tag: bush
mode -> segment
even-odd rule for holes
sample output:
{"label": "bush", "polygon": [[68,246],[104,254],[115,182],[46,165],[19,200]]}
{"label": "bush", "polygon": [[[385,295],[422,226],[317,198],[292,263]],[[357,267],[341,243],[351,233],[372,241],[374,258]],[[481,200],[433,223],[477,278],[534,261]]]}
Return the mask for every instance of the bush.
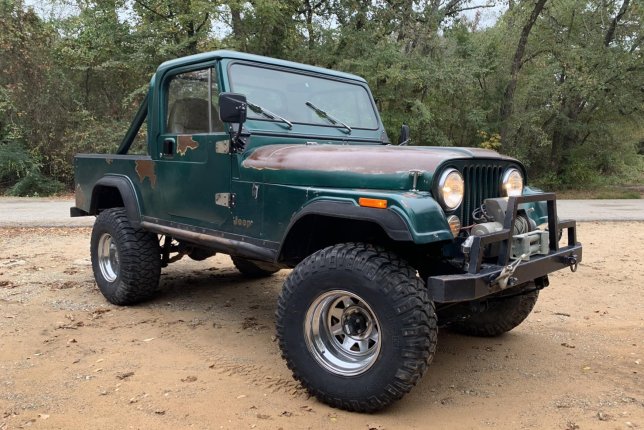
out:
{"label": "bush", "polygon": [[28,172],[32,169],[35,164],[33,158],[24,147],[23,145],[17,142],[11,142],[4,144],[0,144],[0,152],[2,155],[0,158],[0,187],[7,187],[7,186],[15,183],[22,177],[26,176]]}
{"label": "bush", "polygon": [[9,188],[6,194],[14,196],[45,196],[57,193],[63,190],[64,186],[61,182],[47,177],[42,174],[40,170],[40,166],[31,154],[18,142],[10,142],[0,145],[0,151],[3,155],[0,158],[0,188]]}
{"label": "bush", "polygon": [[28,173],[13,186],[9,190],[6,194],[13,196],[47,196],[61,192],[64,188],[64,184],[54,179],[49,178],[43,175],[37,165],[34,165]]}

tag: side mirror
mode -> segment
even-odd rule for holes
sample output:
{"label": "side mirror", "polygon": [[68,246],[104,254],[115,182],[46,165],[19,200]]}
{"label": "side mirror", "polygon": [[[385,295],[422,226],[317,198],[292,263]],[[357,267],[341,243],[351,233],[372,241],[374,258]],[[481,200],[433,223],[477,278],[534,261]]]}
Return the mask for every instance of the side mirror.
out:
{"label": "side mirror", "polygon": [[247,115],[247,110],[246,95],[235,93],[221,93],[219,96],[219,112],[221,121],[229,123],[239,123],[240,125],[246,121]]}
{"label": "side mirror", "polygon": [[400,134],[398,141],[398,145],[401,146],[407,146],[410,141],[410,129],[408,125],[404,124],[402,124]]}

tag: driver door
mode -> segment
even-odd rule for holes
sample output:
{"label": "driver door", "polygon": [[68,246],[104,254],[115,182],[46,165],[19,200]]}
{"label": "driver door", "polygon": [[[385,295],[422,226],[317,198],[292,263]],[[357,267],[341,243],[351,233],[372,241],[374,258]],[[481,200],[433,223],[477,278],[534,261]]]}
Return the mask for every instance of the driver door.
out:
{"label": "driver door", "polygon": [[231,156],[226,148],[230,137],[219,118],[217,103],[219,91],[219,80],[216,63],[205,66],[182,69],[164,78],[162,104],[165,108],[163,129],[158,137],[159,159],[157,165],[157,172],[160,191],[162,193],[169,220],[173,223],[219,230],[231,219],[230,206],[225,204],[226,196],[230,196],[231,176]]}

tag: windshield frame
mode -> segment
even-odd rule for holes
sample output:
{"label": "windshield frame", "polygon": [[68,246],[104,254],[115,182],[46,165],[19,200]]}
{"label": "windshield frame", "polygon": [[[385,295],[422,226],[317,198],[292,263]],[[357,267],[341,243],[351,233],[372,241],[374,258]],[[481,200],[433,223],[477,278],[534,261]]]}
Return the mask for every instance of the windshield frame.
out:
{"label": "windshield frame", "polygon": [[[350,125],[353,130],[376,131],[383,129],[383,125],[373,96],[366,82],[358,80],[349,79],[322,73],[318,73],[306,70],[263,63],[240,60],[233,60],[228,63],[226,67],[228,90],[234,92],[236,91],[234,87],[234,75],[231,70],[234,65],[241,65],[263,69],[267,69],[282,72],[328,80],[361,87],[366,93],[375,121],[375,126],[372,128]],[[287,117],[284,117],[295,125],[300,125],[310,127],[320,127],[338,129],[338,126],[333,124],[315,123],[297,121]],[[273,120],[266,118],[253,117],[248,119],[254,121],[260,121],[272,123],[281,122],[278,120]],[[251,99],[250,102],[256,103],[256,100]],[[333,114],[333,112],[328,113]]]}

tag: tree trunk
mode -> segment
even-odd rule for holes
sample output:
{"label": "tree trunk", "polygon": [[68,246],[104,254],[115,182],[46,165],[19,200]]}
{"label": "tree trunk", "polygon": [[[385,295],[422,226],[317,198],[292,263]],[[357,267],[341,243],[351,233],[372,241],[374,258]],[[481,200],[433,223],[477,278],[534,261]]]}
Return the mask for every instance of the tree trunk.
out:
{"label": "tree trunk", "polygon": [[234,4],[229,5],[231,12],[231,25],[233,34],[236,41],[240,42],[239,49],[243,51],[246,50],[246,44],[244,27],[243,22],[241,15],[241,6]]}
{"label": "tree trunk", "polygon": [[310,0],[305,0],[305,7],[304,11],[308,36],[308,43],[309,55],[315,48],[316,43],[314,31],[313,22],[314,11],[312,6]]}
{"label": "tree trunk", "polygon": [[525,52],[529,36],[533,26],[544,7],[547,0],[537,0],[528,20],[523,27],[515,53],[511,67],[510,80],[506,86],[500,110],[501,133],[501,141],[502,147],[506,147],[508,134],[508,123],[512,114],[514,95],[518,80],[518,75],[523,63],[523,59]]}
{"label": "tree trunk", "polygon": [[617,14],[612,21],[607,32],[605,36],[604,43],[605,46],[608,47],[614,38],[616,28],[619,22],[627,10],[630,2],[630,0],[624,0],[623,4]]}

